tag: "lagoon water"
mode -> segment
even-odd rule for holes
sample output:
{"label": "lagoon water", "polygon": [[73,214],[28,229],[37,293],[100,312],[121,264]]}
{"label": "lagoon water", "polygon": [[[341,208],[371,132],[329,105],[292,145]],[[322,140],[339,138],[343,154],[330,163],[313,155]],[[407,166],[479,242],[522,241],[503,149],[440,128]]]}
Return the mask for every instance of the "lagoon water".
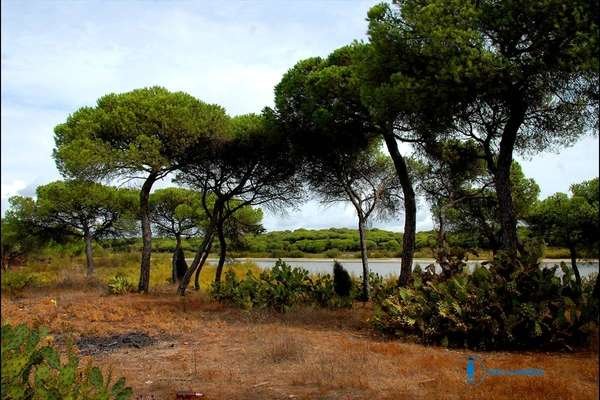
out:
{"label": "lagoon water", "polygon": [[[288,258],[282,258],[282,260],[294,267],[302,267],[314,273],[332,273],[334,259]],[[400,267],[400,259],[369,259],[369,270],[383,276],[399,275]],[[579,260],[578,265],[582,277],[590,275],[599,271],[599,260]],[[362,264],[360,259],[339,259],[340,262],[350,273],[358,276],[362,274]],[[278,259],[272,258],[237,258],[234,262],[252,262],[256,264],[261,268],[271,268]],[[570,267],[570,260],[546,259],[541,262],[542,267],[551,267],[559,264],[562,260]],[[418,265],[423,269],[435,261],[432,259],[415,259],[413,262],[413,267]],[[472,270],[476,265],[481,263],[483,260],[467,261],[468,268]],[[212,259],[208,259],[209,262],[214,264],[218,260]],[[562,271],[558,267],[557,275],[562,275]],[[435,270],[440,271],[439,265]]]}

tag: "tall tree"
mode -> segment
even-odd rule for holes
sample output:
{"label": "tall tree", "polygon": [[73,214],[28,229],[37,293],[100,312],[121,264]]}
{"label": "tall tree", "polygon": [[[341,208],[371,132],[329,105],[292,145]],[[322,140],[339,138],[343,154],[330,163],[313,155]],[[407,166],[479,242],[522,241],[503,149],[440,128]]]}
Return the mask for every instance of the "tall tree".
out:
{"label": "tall tree", "polygon": [[142,179],[143,183],[140,190],[140,211],[143,243],[138,290],[147,293],[149,285],[152,237],[149,207],[150,190],[155,182],[180,168],[186,153],[192,148],[205,154],[210,154],[211,144],[224,134],[228,118],[220,106],[207,104],[184,92],[172,92],[160,87],[151,87],[120,94],[109,94],[99,99],[95,107],[83,107],[68,117],[66,122],[56,127],[54,156],[59,170],[64,176],[88,179]]}
{"label": "tall tree", "polygon": [[[286,204],[290,204],[299,198],[300,183],[295,173],[296,166],[288,154],[285,142],[273,123],[273,116],[250,114],[231,118],[228,128],[228,139],[219,144],[209,156],[202,155],[197,152],[189,152],[190,156],[177,180],[201,192],[201,203],[209,221],[203,240],[188,271],[180,283],[177,293],[184,295],[193,274],[199,275],[212,246],[216,234],[221,244],[225,244],[225,226],[229,218],[237,211],[248,205],[260,205],[273,208]],[[217,269],[216,282],[220,281],[222,266]]]}
{"label": "tall tree", "polygon": [[92,250],[93,241],[103,237],[117,236],[125,232],[135,229],[135,211],[137,207],[137,200],[134,192],[128,189],[119,189],[87,181],[56,181],[37,188],[37,199],[35,205],[35,216],[34,223],[44,229],[58,230],[66,234],[81,238],[85,241],[86,265],[86,272],[89,277],[94,274],[94,264]]}
{"label": "tall tree", "polygon": [[527,217],[527,221],[534,232],[543,237],[546,241],[559,246],[566,246],[570,252],[571,264],[576,278],[577,284],[581,289],[581,278],[577,263],[577,249],[585,249],[597,252],[598,248],[600,233],[599,216],[599,205],[598,178],[595,179],[571,186],[572,197],[562,193],[557,193],[537,203]]}
{"label": "tall tree", "polygon": [[380,8],[388,7],[379,5],[369,11],[369,30],[370,44],[364,45],[355,43],[353,55],[356,73],[359,77],[361,100],[368,109],[372,121],[377,125],[392,160],[402,188],[404,203],[404,227],[401,268],[399,280],[399,285],[406,285],[410,279],[416,238],[416,199],[413,178],[410,172],[410,161],[400,150],[399,141],[406,143],[419,143],[414,139],[408,139],[401,134],[407,130],[423,131],[428,117],[425,111],[416,117],[410,115],[436,108],[432,103],[425,105],[429,100],[427,94],[409,90],[410,86],[397,80],[396,69],[405,68],[410,62],[400,53],[396,53],[397,50],[382,40],[378,21]]}
{"label": "tall tree", "polygon": [[275,109],[281,128],[292,144],[295,156],[303,167],[302,176],[309,186],[319,194],[323,201],[351,201],[357,213],[363,269],[363,298],[368,300],[368,264],[366,244],[366,227],[369,216],[376,210],[380,216],[394,212],[398,209],[397,180],[390,172],[388,159],[379,154],[379,127],[372,121],[369,111],[361,102],[359,81],[353,67],[354,46],[348,46],[336,50],[325,59],[317,57],[300,61],[285,74],[275,89]]}
{"label": "tall tree", "polygon": [[347,160],[342,164],[330,169],[326,168],[314,175],[310,181],[312,189],[320,196],[322,201],[326,203],[337,202],[350,202],[357,213],[360,249],[363,270],[362,277],[362,301],[369,300],[369,272],[367,246],[367,225],[371,218],[387,219],[396,214],[402,203],[401,189],[391,159],[376,151],[364,151],[351,160]]}
{"label": "tall tree", "polygon": [[407,0],[397,2],[394,7],[383,3],[369,10],[369,34],[372,50],[368,62],[375,65],[383,80],[371,97],[377,104],[379,95],[386,104],[396,103],[401,112],[398,125],[404,139],[416,141],[434,140],[441,135],[474,140],[481,146],[488,171],[493,177],[498,200],[503,249],[513,257],[518,254],[517,219],[513,202],[510,175],[514,151],[532,153],[552,147],[571,144],[590,127],[597,133],[599,51],[598,30],[598,5],[586,0],[560,0],[513,2],[484,1]]}
{"label": "tall tree", "polygon": [[173,253],[172,262],[172,281],[174,284],[177,280],[177,266],[178,258],[183,254],[181,245],[182,243],[182,238],[188,238],[196,236],[200,234],[206,224],[206,217],[200,203],[200,194],[189,189],[172,187],[154,191],[150,196],[150,219],[159,234],[168,237],[174,237],[176,241],[176,245]]}

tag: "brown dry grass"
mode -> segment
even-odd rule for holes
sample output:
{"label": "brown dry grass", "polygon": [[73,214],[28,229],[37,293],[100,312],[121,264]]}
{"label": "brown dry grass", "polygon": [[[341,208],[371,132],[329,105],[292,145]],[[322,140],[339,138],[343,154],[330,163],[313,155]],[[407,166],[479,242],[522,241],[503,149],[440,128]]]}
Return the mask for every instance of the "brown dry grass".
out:
{"label": "brown dry grass", "polygon": [[349,310],[302,309],[283,315],[267,312],[246,312],[220,305],[193,291],[185,299],[174,295],[172,287],[158,287],[149,295],[108,296],[93,285],[86,288],[39,289],[27,292],[19,299],[2,298],[2,317],[4,322],[42,324],[49,327],[54,334],[103,335],[139,330],[163,339],[154,346],[140,349],[121,349],[114,352],[85,357],[125,377],[140,398],[153,394],[156,399],[173,399],[176,390],[197,390],[205,393],[207,399],[463,399],[596,399],[598,391],[598,366],[596,353],[559,354],[537,353],[479,353],[489,367],[510,369],[529,367],[544,368],[545,377],[489,377],[480,385],[472,386],[465,383],[465,368],[468,351],[452,351],[442,348],[384,340],[375,335],[368,325],[369,308],[361,305]]}

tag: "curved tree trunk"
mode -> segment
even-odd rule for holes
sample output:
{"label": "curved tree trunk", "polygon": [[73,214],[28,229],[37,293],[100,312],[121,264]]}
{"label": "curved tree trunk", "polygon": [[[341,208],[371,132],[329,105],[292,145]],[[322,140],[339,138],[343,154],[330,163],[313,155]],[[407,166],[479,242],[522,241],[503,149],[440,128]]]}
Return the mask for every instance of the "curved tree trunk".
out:
{"label": "curved tree trunk", "polygon": [[361,255],[363,271],[362,282],[362,297],[361,295],[363,301],[368,301],[369,297],[369,276],[368,255],[367,251],[365,221],[364,217],[359,213],[359,226],[358,224],[359,234]]}
{"label": "curved tree trunk", "polygon": [[149,207],[149,201],[150,191],[154,182],[156,181],[157,173],[151,172],[144,183],[140,192],[140,213],[142,229],[142,238],[143,242],[142,255],[140,269],[140,276],[138,288],[138,291],[144,293],[148,293],[150,276],[150,266],[152,246],[152,237]]}
{"label": "curved tree trunk", "polygon": [[517,222],[513,207],[512,194],[512,184],[510,178],[510,164],[507,166],[498,166],[498,171],[496,175],[496,188],[501,229],[502,249],[508,252],[511,258],[516,258],[518,249]]}
{"label": "curved tree trunk", "polygon": [[402,187],[404,199],[405,222],[404,225],[403,244],[401,266],[399,281],[399,286],[405,286],[408,284],[412,270],[412,266],[415,242],[416,228],[416,200],[414,191],[406,163],[399,150],[393,130],[390,128],[385,131],[384,136],[388,151],[392,159]]}
{"label": "curved tree trunk", "polygon": [[580,272],[578,268],[576,260],[577,256],[576,252],[576,248],[574,244],[569,244],[569,247],[571,263],[574,273],[578,290],[581,294],[582,286],[582,284]]}
{"label": "curved tree trunk", "polygon": [[86,269],[86,274],[89,278],[90,277],[94,275],[94,264],[92,250],[92,237],[90,234],[86,234],[84,239],[85,239],[86,261],[87,268]]}
{"label": "curved tree trunk", "polygon": [[205,235],[204,239],[197,252],[192,263],[183,278],[180,282],[177,291],[177,293],[184,297],[185,292],[191,280],[192,275],[197,272],[199,276],[199,274],[201,269],[205,262],[211,247],[214,234],[214,229],[211,225],[207,231]]}
{"label": "curved tree trunk", "polygon": [[171,282],[176,284],[177,280],[177,263],[179,252],[180,247],[181,249],[181,235],[177,234],[175,235],[176,239],[176,245],[172,258],[172,273]]}
{"label": "curved tree trunk", "polygon": [[212,248],[213,241],[211,240],[210,244],[209,242],[208,248],[203,254],[202,258],[198,267],[196,271],[194,282],[194,289],[196,290],[200,290],[200,277],[201,271],[206,262],[206,260]]}
{"label": "curved tree trunk", "polygon": [[226,257],[226,251],[227,251],[223,225],[225,224],[221,221],[218,226],[217,232],[219,241],[220,251],[220,256],[216,270],[215,279],[215,285],[218,291],[220,287],[221,279],[222,272]]}
{"label": "curved tree trunk", "polygon": [[512,259],[516,260],[518,253],[517,221],[514,209],[512,194],[512,183],[510,177],[510,173],[513,160],[513,154],[519,128],[523,122],[526,108],[518,94],[516,92],[511,100],[510,109],[510,115],[502,133],[497,161],[495,171],[491,171],[495,179],[495,184],[498,201],[498,210],[500,218],[502,245],[502,249],[506,251]]}

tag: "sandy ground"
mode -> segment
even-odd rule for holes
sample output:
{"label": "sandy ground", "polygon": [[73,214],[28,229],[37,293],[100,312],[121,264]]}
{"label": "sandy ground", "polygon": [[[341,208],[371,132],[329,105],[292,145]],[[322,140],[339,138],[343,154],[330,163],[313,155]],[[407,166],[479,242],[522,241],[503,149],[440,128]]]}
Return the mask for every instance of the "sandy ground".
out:
{"label": "sandy ground", "polygon": [[[360,304],[349,310],[325,310],[301,309],[284,315],[268,312],[247,312],[217,304],[194,292],[183,299],[165,290],[146,295],[107,296],[97,289],[75,289],[71,288],[29,292],[17,299],[2,297],[2,322],[25,322],[48,326],[58,342],[63,342],[71,334],[74,339],[88,335],[106,336],[134,331],[144,332],[157,340],[152,346],[139,348],[127,347],[82,357],[114,372],[113,376],[124,375],[134,390],[134,399],[174,399],[176,391],[191,390],[203,392],[208,399],[598,399],[598,352],[560,353],[517,353],[501,352],[477,353],[386,340],[371,329],[368,320],[371,313],[369,307]],[[483,377],[483,364],[478,364],[477,376],[482,381],[475,385],[467,384],[465,370],[467,357],[474,353],[489,368],[544,368],[544,377]]]}

